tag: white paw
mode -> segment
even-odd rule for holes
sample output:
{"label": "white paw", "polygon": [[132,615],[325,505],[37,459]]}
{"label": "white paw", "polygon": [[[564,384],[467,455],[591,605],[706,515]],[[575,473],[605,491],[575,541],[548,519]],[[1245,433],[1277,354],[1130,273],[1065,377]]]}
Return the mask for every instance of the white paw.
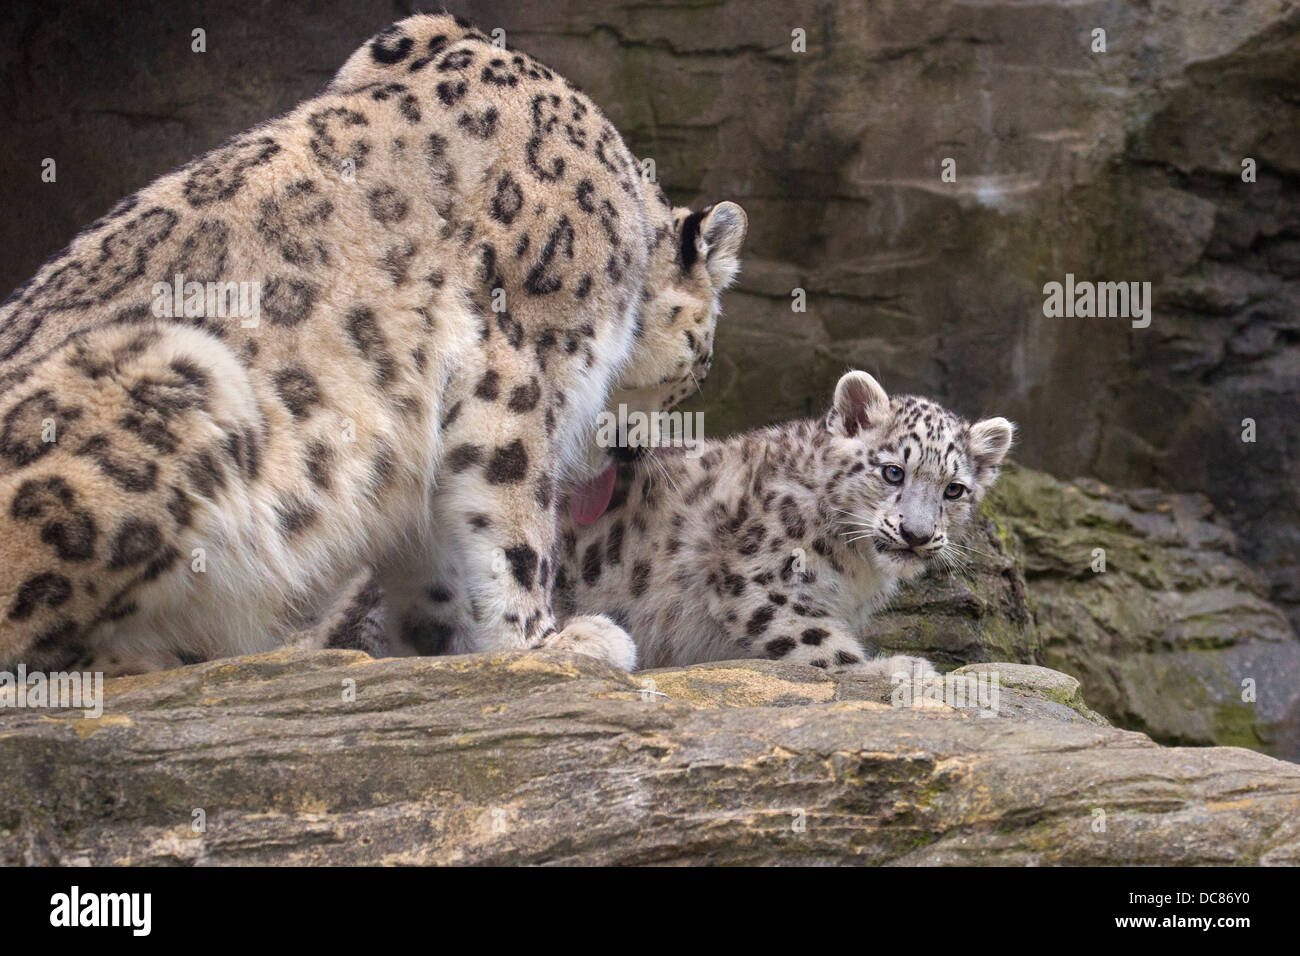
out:
{"label": "white paw", "polygon": [[543,647],[579,653],[598,658],[629,672],[635,668],[637,659],[637,648],[629,634],[607,617],[593,615],[572,618],[562,631],[552,635],[543,642]]}
{"label": "white paw", "polygon": [[916,676],[919,668],[921,678],[937,677],[938,673],[930,662],[922,658],[904,655],[880,656],[879,657],[844,668],[842,672],[855,677],[865,677],[882,676],[892,680],[895,674],[902,674],[909,680]]}

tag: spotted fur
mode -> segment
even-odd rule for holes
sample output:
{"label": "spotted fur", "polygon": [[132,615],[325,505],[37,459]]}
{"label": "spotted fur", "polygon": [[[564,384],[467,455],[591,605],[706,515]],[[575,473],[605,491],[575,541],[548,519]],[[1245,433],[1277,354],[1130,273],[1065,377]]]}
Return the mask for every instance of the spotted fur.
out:
{"label": "spotted fur", "polygon": [[[745,215],[727,202],[700,213],[672,209],[661,190],[646,183],[617,131],[583,93],[527,54],[498,48],[470,25],[447,16],[413,16],[387,28],[354,53],[322,93],[149,185],[88,228],[0,306],[0,664],[51,668],[83,663],[117,674],[272,648],[315,619],[347,582],[371,568],[383,589],[390,642],[405,654],[549,645],[588,651],[630,666],[631,641],[605,618],[579,619],[557,634],[552,604],[558,480],[586,475],[600,457],[590,450],[597,411],[619,400],[670,401],[710,359],[718,294],[733,278]],[[257,325],[207,314],[159,316],[155,286],[180,274],[189,282],[258,282],[262,304]],[[445,574],[462,583],[466,599],[454,631],[430,615],[427,582]]]}
{"label": "spotted fur", "polygon": [[1014,427],[1001,417],[970,424],[926,398],[887,395],[871,375],[852,371],[840,380],[831,409],[822,420],[793,422],[706,444],[698,458],[674,448],[655,449],[622,467],[611,508],[595,525],[565,524],[555,593],[561,614],[606,613],[635,637],[644,666],[665,666],[739,657],[783,659],[838,671],[890,673],[924,661],[905,657],[873,658],[859,637],[868,618],[900,581],[919,572],[928,561],[961,558],[961,546],[953,542],[995,480]]}

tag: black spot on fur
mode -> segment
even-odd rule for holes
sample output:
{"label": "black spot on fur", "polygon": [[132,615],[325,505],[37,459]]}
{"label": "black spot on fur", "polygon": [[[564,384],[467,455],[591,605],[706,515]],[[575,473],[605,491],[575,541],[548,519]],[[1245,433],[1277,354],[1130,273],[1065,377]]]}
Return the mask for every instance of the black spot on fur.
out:
{"label": "black spot on fur", "polygon": [[478,114],[463,113],[458,120],[458,126],[467,133],[480,139],[488,139],[495,135],[499,113],[495,107],[490,107]]}
{"label": "black spot on fur", "polygon": [[528,589],[532,588],[538,562],[538,555],[533,548],[525,544],[520,544],[507,549],[505,553],[515,579],[521,587]]}
{"label": "black spot on fur", "polygon": [[391,186],[380,186],[371,190],[368,195],[371,216],[377,221],[385,225],[395,224],[405,219],[409,211],[409,202],[401,193]]}
{"label": "black spot on fur", "polygon": [[779,514],[786,533],[793,539],[801,539],[807,532],[806,522],[799,510],[792,496],[786,494],[781,502]]}
{"label": "black spot on fur", "polygon": [[386,341],[372,310],[364,307],[358,307],[349,312],[345,323],[348,334],[362,355],[376,366],[376,380],[380,386],[386,385],[392,378],[395,373],[394,361],[388,351]]}
{"label": "black spot on fur", "polygon": [[75,452],[79,456],[88,457],[95,461],[101,471],[125,491],[140,494],[153,490],[156,485],[158,466],[154,461],[124,456],[115,451],[108,436],[103,434],[97,434],[86,440]]}
{"label": "black spot on fur", "polygon": [[163,537],[158,525],[153,521],[136,517],[129,517],[122,522],[112,541],[108,565],[110,569],[116,570],[143,563],[153,557],[162,547]]}
{"label": "black spot on fur", "polygon": [[490,484],[514,484],[524,480],[527,472],[528,456],[521,439],[516,439],[507,445],[498,448],[494,451],[486,469],[486,478]]}
{"label": "black spot on fur", "polygon": [[489,369],[480,380],[474,391],[475,397],[485,401],[495,401],[500,395],[500,373],[493,369]]}
{"label": "black spot on fur", "polygon": [[562,254],[572,260],[574,253],[575,231],[567,216],[561,216],[551,231],[543,248],[524,282],[525,291],[531,295],[543,295],[555,292],[562,288],[562,279],[550,273],[552,264],[556,256]]}
{"label": "black spot on fur", "polygon": [[292,327],[298,325],[310,315],[318,294],[316,287],[311,283],[303,280],[274,277],[265,283],[260,303],[260,310],[273,325]]}
{"label": "black spot on fur", "polygon": [[244,185],[247,171],[270,161],[282,149],[269,137],[264,136],[253,139],[240,136],[205,156],[193,170],[183,186],[185,198],[193,208],[198,208],[213,202],[223,202],[233,197]]}
{"label": "black spot on fur", "polygon": [[754,637],[764,632],[774,616],[775,610],[771,605],[764,605],[755,611],[746,624],[746,632],[748,636]]}
{"label": "black spot on fur", "polygon": [[[447,155],[448,144],[446,138],[433,132],[428,138],[425,149],[426,162],[430,170],[432,183],[437,191],[442,192],[450,190],[456,183],[456,172]],[[447,202],[438,203],[435,196],[435,209],[445,217],[451,214],[451,207]],[[441,286],[442,282],[438,281],[437,286]]]}
{"label": "black spot on fur", "polygon": [[175,486],[169,486],[170,495],[167,505],[167,509],[179,529],[190,526],[192,515],[192,505],[188,497],[183,490]]}
{"label": "black spot on fur", "polygon": [[765,646],[765,652],[769,658],[779,658],[784,656],[797,646],[795,641],[788,637],[779,637],[768,642]]}
{"label": "black spot on fur", "polygon": [[584,554],[582,562],[582,578],[587,585],[592,586],[599,580],[602,569],[601,552],[600,545],[598,542],[590,545]]}
{"label": "black spot on fur", "polygon": [[468,93],[469,83],[463,79],[438,82],[436,92],[440,100],[444,105],[449,107],[453,106]]}
{"label": "black spot on fur", "polygon": [[522,324],[507,310],[497,314],[497,326],[513,348],[518,349],[522,346],[524,332]]}
{"label": "black spot on fur", "polygon": [[461,48],[450,51],[437,65],[437,70],[441,72],[447,72],[463,70],[474,62],[474,54],[472,50]]}
{"label": "black spot on fur", "polygon": [[313,505],[294,495],[284,495],[274,507],[281,532],[286,537],[293,537],[313,524],[319,517],[319,509]]}
{"label": "black spot on fur", "polygon": [[480,446],[471,444],[461,444],[450,450],[447,455],[446,466],[454,473],[459,473],[483,460],[483,450]]}
{"label": "black spot on fur", "polygon": [[647,561],[637,561],[633,566],[629,584],[630,593],[635,597],[640,597],[646,589],[651,568]]}
{"label": "black spot on fur", "polygon": [[38,606],[58,607],[65,603],[72,594],[72,583],[66,576],[52,572],[43,572],[28,579],[22,584],[8,616],[11,620],[24,620],[31,616]]}
{"label": "black spot on fur", "polygon": [[331,473],[334,455],[332,449],[322,441],[314,441],[307,446],[305,463],[308,476],[312,483],[321,489],[328,490],[331,486]]}
{"label": "black spot on fur", "polygon": [[534,375],[527,384],[518,386],[513,389],[507,406],[510,411],[521,414],[534,410],[537,406],[541,397],[541,388],[537,379]]}
{"label": "black spot on fur", "polygon": [[202,450],[185,463],[185,471],[191,485],[197,493],[210,499],[215,497],[216,491],[226,488],[226,475],[219,461],[209,450]]}
{"label": "black spot on fur", "polygon": [[55,437],[61,440],[64,436],[60,430],[81,417],[80,409],[60,406],[49,390],[40,389],[17,403],[6,413],[0,426],[0,453],[17,467],[24,467],[41,458],[55,447],[54,443],[45,441],[44,424],[46,419],[53,419],[56,428]]}
{"label": "black spot on fur", "polygon": [[624,538],[624,523],[620,520],[615,522],[608,533],[606,545],[606,560],[612,567],[621,564],[622,558],[622,550]]}
{"label": "black spot on fur", "polygon": [[380,263],[393,281],[394,285],[404,285],[408,280],[410,266],[418,250],[416,243],[409,239],[404,239],[401,243],[388,249],[380,259]]}
{"label": "black spot on fur", "polygon": [[522,207],[524,199],[521,187],[513,177],[507,172],[498,179],[491,202],[491,214],[494,219],[507,225],[512,224]]}
{"label": "black spot on fur", "polygon": [[443,34],[439,34],[429,39],[426,49],[428,54],[413,60],[408,68],[408,72],[415,72],[428,65],[446,45],[449,39]]}
{"label": "black spot on fur", "polygon": [[299,365],[291,365],[280,369],[275,374],[273,379],[277,395],[295,418],[301,420],[310,417],[313,406],[320,404],[321,393],[315,380],[306,369]]}
{"label": "black spot on fur", "polygon": [[410,53],[413,45],[412,38],[403,34],[395,24],[386,28],[373,38],[370,45],[371,58],[376,62],[388,65],[395,64],[405,60]]}

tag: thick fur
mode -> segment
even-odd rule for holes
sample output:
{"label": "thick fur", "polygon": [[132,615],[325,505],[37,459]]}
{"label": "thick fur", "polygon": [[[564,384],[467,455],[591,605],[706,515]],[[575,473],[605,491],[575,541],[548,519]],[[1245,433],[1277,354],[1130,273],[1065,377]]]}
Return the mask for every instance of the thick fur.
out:
{"label": "thick fur", "polygon": [[1013,435],[1013,425],[1001,418],[970,424],[929,400],[910,396],[889,398],[871,375],[853,371],[841,379],[830,411],[822,420],[793,422],[706,444],[702,456],[691,458],[678,449],[657,449],[622,467],[611,508],[597,523],[585,527],[569,522],[563,530],[556,603],[562,614],[607,613],[635,637],[643,666],[666,666],[740,657],[782,659],[850,673],[893,672],[929,662],[899,656],[871,659],[859,638],[868,617],[902,580],[920,571],[928,560],[961,561],[961,545],[953,542],[995,480]]}
{"label": "thick fur", "polygon": [[[414,16],[391,26],[356,51],[321,94],[147,186],[87,229],[0,307],[0,664],[50,668],[81,664],[120,674],[277,647],[314,620],[347,583],[370,569],[383,589],[389,642],[408,654],[556,645],[631,665],[631,640],[605,618],[577,619],[557,634],[552,605],[558,481],[588,475],[602,455],[590,449],[597,411],[619,398],[668,402],[710,360],[718,293],[734,276],[745,214],[727,202],[700,213],[672,209],[660,190],[647,184],[617,132],[585,95],[526,54],[498,49],[469,25],[446,16]],[[158,316],[155,283],[185,281],[261,283],[261,319]],[[428,581],[454,579],[465,597],[453,628],[433,614]]]}

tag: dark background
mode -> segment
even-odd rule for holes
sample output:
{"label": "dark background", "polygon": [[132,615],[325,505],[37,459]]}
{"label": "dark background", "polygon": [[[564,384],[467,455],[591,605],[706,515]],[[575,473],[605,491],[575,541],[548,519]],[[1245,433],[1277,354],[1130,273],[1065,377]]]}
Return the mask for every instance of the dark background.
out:
{"label": "dark background", "polygon": [[[519,1],[447,4],[556,68],[591,93],[678,202],[740,201],[751,215],[744,275],[727,300],[714,374],[699,400],[711,435],[819,410],[846,366],[869,368],[891,390],[925,392],[969,415],[1006,414],[1021,425],[1020,462],[1064,476],[1090,475],[1121,485],[1204,492],[1232,523],[1245,556],[1268,578],[1272,596],[1300,623],[1300,103],[1300,7],[1281,0],[974,4],[945,0],[617,3]],[[0,285],[11,289],[118,199],[225,138],[310,96],[378,28],[419,8],[400,3],[218,2],[36,4],[10,1],[0,15],[1,160]],[[1125,320],[1043,318],[1043,285],[1068,273],[1095,281],[1152,281],[1157,295],[1152,327],[1134,331]],[[957,160],[957,183],[939,181],[942,158]],[[1090,53],[1091,31],[1106,29],[1108,53]],[[1258,182],[1241,182],[1241,159],[1258,161]],[[807,290],[807,313],[791,312],[791,289]],[[39,180],[45,157],[57,160],[57,184]],[[1241,443],[1241,420],[1257,421],[1257,443]],[[207,53],[191,53],[191,30],[207,32]],[[807,31],[807,53],[791,52],[793,28]]]}

